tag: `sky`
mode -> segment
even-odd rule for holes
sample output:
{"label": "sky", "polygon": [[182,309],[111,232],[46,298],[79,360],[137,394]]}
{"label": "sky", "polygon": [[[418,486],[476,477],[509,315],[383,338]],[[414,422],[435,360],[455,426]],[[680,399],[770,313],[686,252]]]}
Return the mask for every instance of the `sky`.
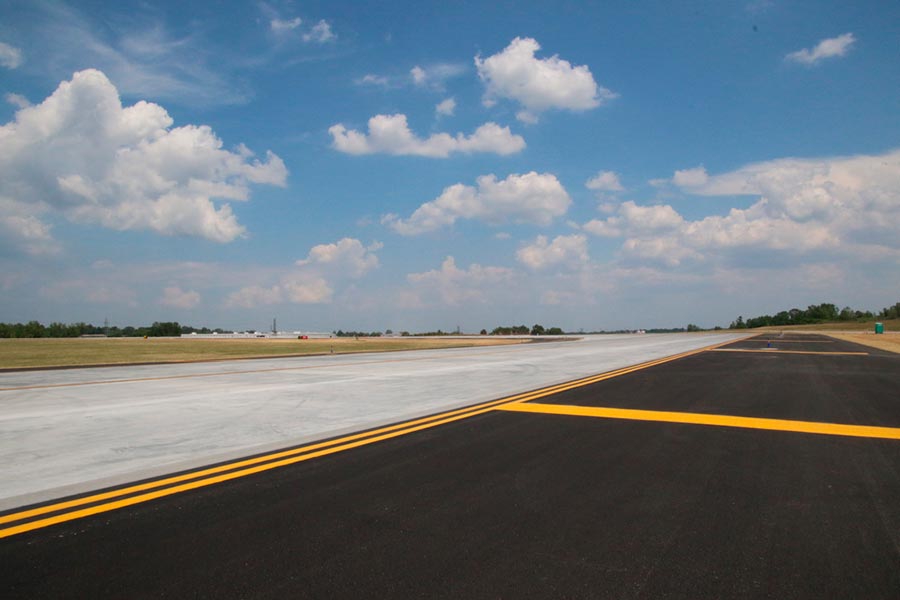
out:
{"label": "sky", "polygon": [[900,300],[900,3],[779,0],[668,2],[173,2],[5,0],[0,12],[0,320],[139,325],[159,321],[232,329],[268,329],[274,317],[287,330],[478,330],[519,323],[576,330],[729,325],[731,320],[824,302],[874,311]]}

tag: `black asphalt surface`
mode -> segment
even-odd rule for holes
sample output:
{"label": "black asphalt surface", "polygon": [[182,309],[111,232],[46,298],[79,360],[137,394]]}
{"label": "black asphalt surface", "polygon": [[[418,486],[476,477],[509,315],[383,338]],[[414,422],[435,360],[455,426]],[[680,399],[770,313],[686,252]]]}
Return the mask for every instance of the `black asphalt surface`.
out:
{"label": "black asphalt surface", "polygon": [[[900,441],[706,426],[498,411],[283,468],[0,540],[0,596],[7,598],[900,598]],[[900,356],[816,336],[787,336],[771,344],[778,350],[870,353],[866,356],[707,352],[538,400],[547,403],[694,412],[900,427]],[[768,344],[748,340],[729,348],[764,348]]]}

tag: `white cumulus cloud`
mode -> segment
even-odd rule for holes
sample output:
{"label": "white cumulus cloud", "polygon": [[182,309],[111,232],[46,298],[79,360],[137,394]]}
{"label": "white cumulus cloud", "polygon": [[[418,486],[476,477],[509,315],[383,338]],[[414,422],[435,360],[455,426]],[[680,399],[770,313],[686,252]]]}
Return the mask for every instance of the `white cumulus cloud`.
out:
{"label": "white cumulus cloud", "polygon": [[359,277],[379,266],[379,260],[375,252],[384,246],[380,243],[376,242],[366,248],[359,240],[351,238],[344,238],[335,243],[317,245],[311,249],[306,259],[298,260],[296,266],[320,266],[339,270],[353,277]]}
{"label": "white cumulus cloud", "polygon": [[708,176],[704,166],[682,170],[676,170],[672,179],[672,183],[680,187],[690,188],[702,186],[708,182]]}
{"label": "white cumulus cloud", "polygon": [[467,70],[465,65],[452,63],[438,63],[424,67],[416,64],[410,71],[410,76],[415,86],[430,88],[435,91],[443,91],[446,81],[464,74]]}
{"label": "white cumulus cloud", "polygon": [[615,216],[586,223],[582,229],[596,235],[626,238],[622,247],[622,257],[676,266],[688,262],[718,263],[727,260],[748,264],[770,264],[774,261],[790,260],[792,264],[840,259],[860,264],[876,261],[900,261],[900,221],[894,216],[900,213],[900,149],[885,154],[815,159],[783,159],[751,164],[725,174],[682,177],[682,188],[693,194],[709,196],[751,195],[759,198],[747,209],[732,208],[725,216],[715,215],[692,221],[685,219],[670,206],[641,207],[630,202],[623,203]]}
{"label": "white cumulus cloud", "polygon": [[417,235],[451,225],[459,219],[476,219],[495,224],[511,221],[548,225],[557,217],[564,215],[571,203],[571,199],[563,186],[553,174],[530,172],[522,175],[512,174],[499,182],[494,174],[478,177],[475,187],[459,184],[446,188],[438,198],[420,206],[408,219],[404,220],[393,214],[384,215],[381,222],[402,235]]}
{"label": "white cumulus cloud", "polygon": [[539,235],[532,244],[524,246],[518,250],[516,256],[519,262],[533,270],[539,270],[555,266],[562,266],[573,268],[586,264],[590,260],[587,247],[587,237],[581,234],[574,234],[566,236],[557,236],[551,243],[546,236]]}
{"label": "white cumulus cloud", "polygon": [[589,190],[614,192],[623,191],[624,189],[617,174],[613,171],[601,171],[591,178],[585,183],[585,187]]}
{"label": "white cumulus cloud", "polygon": [[456,103],[455,99],[451,97],[444,100],[436,105],[435,110],[438,115],[451,116],[454,114],[456,107]]}
{"label": "white cumulus cloud", "polygon": [[163,295],[160,299],[160,303],[173,308],[190,309],[195,307],[201,302],[201,297],[198,292],[191,290],[186,291],[177,286],[170,286],[163,289]]}
{"label": "white cumulus cloud", "polygon": [[855,43],[856,39],[853,33],[846,33],[835,37],[822,40],[816,46],[811,49],[803,49],[790,53],[785,56],[785,60],[789,62],[793,62],[809,66],[815,65],[827,58],[844,56]]}
{"label": "white cumulus cloud", "polygon": [[685,220],[669,205],[647,206],[640,206],[631,201],[626,201],[619,206],[616,215],[605,219],[588,221],[582,228],[586,231],[595,235],[605,237],[616,237],[638,233],[645,234],[653,234],[677,228],[683,224]]}
{"label": "white cumulus cloud", "polygon": [[256,284],[242,287],[227,296],[224,304],[226,308],[252,308],[258,306],[286,303],[303,304],[323,304],[332,302],[335,294],[335,288],[361,277],[380,266],[376,252],[384,246],[377,241],[365,247],[358,239],[344,238],[334,243],[320,244],[312,247],[305,258],[296,261],[290,268],[280,269],[270,286]]}
{"label": "white cumulus cloud", "polygon": [[305,42],[318,43],[320,44],[330,42],[336,39],[337,37],[333,32],[329,23],[324,20],[319,20],[308,32],[304,33],[302,37]]}
{"label": "white cumulus cloud", "polygon": [[355,130],[349,130],[342,124],[336,124],[328,129],[333,139],[333,147],[341,152],[357,155],[379,153],[398,155],[413,155],[444,159],[453,153],[477,153],[481,152],[507,155],[521,151],[525,146],[525,141],[521,136],[512,134],[509,127],[501,127],[492,121],[479,126],[469,137],[459,132],[454,137],[447,133],[436,133],[425,139],[417,137],[409,128],[406,115],[400,114],[393,115],[376,115],[368,120],[368,134]]}
{"label": "white cumulus cloud", "polygon": [[587,65],[575,66],[555,55],[548,58],[539,59],[534,56],[541,47],[535,39],[517,37],[501,52],[483,59],[479,56],[474,59],[479,76],[486,86],[484,100],[486,105],[490,105],[503,98],[515,100],[524,108],[516,117],[525,122],[536,122],[540,113],[549,109],[561,109],[579,111],[595,108],[605,101],[615,98],[616,94],[596,83]]}
{"label": "white cumulus cloud", "polygon": [[32,105],[27,98],[22,95],[14,93],[8,93],[4,96],[7,103],[20,109],[26,108]]}
{"label": "white cumulus cloud", "polygon": [[18,110],[14,120],[0,127],[0,210],[13,204],[28,207],[28,216],[35,218],[53,212],[75,222],[95,224],[118,230],[149,230],[164,235],[188,235],[220,242],[232,241],[245,232],[228,204],[216,200],[247,201],[250,183],[283,186],[288,172],[280,158],[269,151],[265,161],[256,160],[246,146],[230,152],[208,126],[187,125],[174,128],[172,119],[162,106],[144,101],[123,108],[116,89],[103,73],[94,69],[75,73],[70,81],[63,81],[53,94],[39,104]]}
{"label": "white cumulus cloud", "polygon": [[407,301],[413,305],[422,305],[426,302],[441,305],[455,306],[485,302],[492,291],[509,285],[516,275],[512,269],[473,264],[467,269],[460,269],[452,256],[447,256],[439,269],[407,275],[407,279],[414,289],[414,297],[412,302]]}
{"label": "white cumulus cloud", "polygon": [[302,21],[301,17],[296,17],[289,20],[277,18],[271,19],[270,24],[271,30],[276,33],[282,33],[294,30],[301,25]]}
{"label": "white cumulus cloud", "polygon": [[9,69],[16,69],[22,64],[23,60],[21,50],[3,42],[0,42],[0,65]]}

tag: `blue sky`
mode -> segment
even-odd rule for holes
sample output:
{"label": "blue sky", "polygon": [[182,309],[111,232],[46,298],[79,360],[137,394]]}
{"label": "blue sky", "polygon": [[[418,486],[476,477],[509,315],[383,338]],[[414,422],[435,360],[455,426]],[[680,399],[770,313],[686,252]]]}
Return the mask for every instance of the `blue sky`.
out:
{"label": "blue sky", "polygon": [[735,318],[827,301],[872,309],[897,302],[900,286],[900,78],[896,2],[754,2],[374,3],[302,2],[142,3],[114,2],[4,2],[0,15],[0,321],[83,321],[137,324],[160,320],[232,328],[266,328],[274,316],[287,329],[477,330],[512,323],[556,325],[572,330],[727,324]]}

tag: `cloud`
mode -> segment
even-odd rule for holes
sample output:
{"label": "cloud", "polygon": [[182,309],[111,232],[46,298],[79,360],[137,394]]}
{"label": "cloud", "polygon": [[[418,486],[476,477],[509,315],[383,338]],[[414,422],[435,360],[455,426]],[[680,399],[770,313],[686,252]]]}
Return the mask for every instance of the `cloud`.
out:
{"label": "cloud", "polygon": [[382,248],[382,244],[377,242],[365,248],[359,240],[351,238],[344,238],[335,243],[313,246],[306,259],[296,261],[296,266],[320,266],[340,270],[354,277],[359,277],[379,266],[379,259],[374,252]]}
{"label": "cloud", "polygon": [[423,67],[416,64],[410,71],[410,76],[414,85],[418,87],[425,87],[437,91],[443,91],[447,80],[457,77],[465,73],[467,69],[465,65],[452,63],[439,63]]}
{"label": "cloud", "polygon": [[323,20],[321,20],[307,32],[302,35],[303,42],[323,44],[334,40],[338,37],[332,32],[330,24]]}
{"label": "cloud", "polygon": [[52,235],[52,227],[32,214],[32,209],[30,205],[0,196],[0,241],[0,256],[7,254],[13,255],[23,253],[32,257],[53,256],[60,252],[61,247]]}
{"label": "cloud", "polygon": [[8,104],[12,105],[19,109],[27,108],[31,105],[30,101],[22,95],[14,93],[7,93],[4,97]]}
{"label": "cloud", "polygon": [[603,237],[618,237],[624,235],[650,235],[678,228],[684,224],[684,219],[669,205],[649,206],[639,206],[631,201],[627,201],[618,206],[617,215],[601,220],[593,220],[583,225],[583,229],[591,234]]}
{"label": "cloud", "polygon": [[533,270],[539,270],[555,266],[563,266],[574,268],[585,264],[590,261],[587,248],[587,237],[581,234],[574,234],[566,236],[558,236],[551,242],[543,235],[537,236],[535,242],[518,249],[516,256],[518,261]]}
{"label": "cloud", "polygon": [[623,203],[616,216],[587,223],[582,229],[596,235],[626,238],[620,252],[625,259],[655,262],[671,266],[693,263],[759,265],[788,260],[794,265],[840,259],[860,264],[900,260],[900,221],[892,217],[900,208],[900,149],[885,154],[815,159],[783,159],[751,164],[725,174],[682,178],[682,188],[693,194],[707,196],[758,195],[758,200],[747,209],[732,208],[724,217],[716,215],[693,221],[686,220],[670,206],[641,207],[629,202]]}
{"label": "cloud", "polygon": [[354,81],[359,85],[372,85],[380,87],[390,87],[390,80],[386,77],[373,74],[367,74],[364,76]]}
{"label": "cloud", "polygon": [[676,170],[672,179],[672,183],[677,186],[690,188],[702,186],[706,184],[708,180],[707,173],[703,165],[695,168],[682,170]]}
{"label": "cloud", "polygon": [[793,62],[809,66],[815,65],[827,58],[844,56],[850,49],[856,40],[855,36],[851,33],[846,33],[835,37],[822,40],[812,49],[803,49],[790,53],[785,56],[785,60],[789,62]]}
{"label": "cloud", "polygon": [[381,153],[396,155],[412,155],[436,158],[446,158],[452,153],[471,153],[482,152],[506,155],[521,151],[525,146],[525,141],[521,136],[511,134],[509,127],[502,127],[492,122],[485,123],[476,129],[474,133],[468,136],[458,132],[455,137],[445,133],[436,133],[425,139],[417,138],[409,128],[406,116],[402,114],[393,115],[377,115],[368,120],[368,134],[355,130],[347,130],[343,124],[336,124],[328,129],[333,139],[333,147],[339,151],[354,155]]}
{"label": "cloud", "polygon": [[483,59],[478,55],[474,60],[480,78],[486,85],[484,103],[490,107],[499,99],[506,98],[519,102],[523,108],[516,116],[522,121],[531,123],[536,122],[540,113],[549,109],[559,109],[581,111],[594,108],[617,96],[614,92],[597,85],[587,65],[575,66],[555,55],[545,59],[537,59],[534,55],[541,47],[534,39],[517,37],[501,52]]}
{"label": "cloud", "polygon": [[477,187],[456,184],[445,189],[438,198],[420,206],[408,219],[404,220],[393,214],[384,215],[381,222],[402,235],[417,235],[451,225],[459,219],[476,219],[494,224],[512,221],[518,223],[526,222],[547,226],[556,218],[565,214],[572,201],[565,189],[553,174],[530,172],[523,175],[513,174],[499,182],[494,174],[482,176],[477,179]]}
{"label": "cloud", "polygon": [[588,180],[585,184],[585,188],[596,191],[605,191],[612,192],[623,191],[624,187],[620,183],[618,175],[612,171],[600,171],[593,177]]}
{"label": "cloud", "polygon": [[451,255],[442,262],[440,269],[406,275],[415,292],[412,298],[407,298],[407,302],[415,307],[430,304],[457,306],[473,303],[482,303],[487,301],[489,296],[488,291],[507,286],[517,276],[512,269],[473,264],[467,269],[460,269]]}
{"label": "cloud", "polygon": [[444,100],[436,105],[435,110],[438,115],[451,116],[454,114],[456,106],[456,102],[454,98],[451,97]]}
{"label": "cloud", "polygon": [[123,108],[116,89],[101,71],[88,70],[75,73],[70,81],[63,81],[52,95],[39,104],[19,110],[12,121],[0,127],[0,218],[29,217],[36,233],[42,227],[33,221],[44,214],[58,214],[74,222],[94,224],[117,230],[148,230],[164,235],[181,235],[199,237],[219,242],[231,241],[245,233],[228,204],[216,204],[215,200],[247,201],[250,183],[283,186],[288,172],[280,158],[269,151],[263,163],[242,145],[234,152],[222,149],[222,142],[208,126],[172,127],[172,119],[161,106],[143,101]]}
{"label": "cloud", "polygon": [[303,304],[324,304],[333,302],[336,287],[350,280],[358,279],[380,266],[376,252],[384,246],[377,241],[365,247],[358,239],[344,238],[336,242],[313,246],[304,259],[297,260],[293,266],[276,274],[277,282],[268,286],[256,284],[243,287],[227,296],[224,304],[225,308],[253,308],[257,306],[286,303]]}
{"label": "cloud", "polygon": [[299,17],[292,18],[294,19],[286,20],[275,18],[271,19],[270,24],[271,30],[277,34],[294,30],[301,25],[302,21]]}
{"label": "cloud", "polygon": [[22,64],[23,59],[21,50],[3,42],[0,42],[0,65],[8,69],[16,69]]}
{"label": "cloud", "polygon": [[239,62],[228,47],[218,47],[203,38],[203,26],[192,26],[190,35],[174,36],[162,22],[142,18],[110,20],[84,12],[62,2],[29,2],[25,31],[36,46],[28,60],[40,72],[61,79],[88,66],[103,71],[124,95],[172,101],[194,106],[228,105],[246,103],[252,95],[248,87],[227,74],[228,67]]}
{"label": "cloud", "polygon": [[185,291],[177,286],[171,286],[165,288],[159,302],[163,305],[175,308],[186,309],[190,309],[199,305],[201,298],[199,293],[195,291]]}
{"label": "cloud", "polygon": [[247,286],[229,294],[226,298],[224,304],[225,308],[252,308],[282,303],[285,300],[280,286],[264,287],[254,285],[252,286]]}

